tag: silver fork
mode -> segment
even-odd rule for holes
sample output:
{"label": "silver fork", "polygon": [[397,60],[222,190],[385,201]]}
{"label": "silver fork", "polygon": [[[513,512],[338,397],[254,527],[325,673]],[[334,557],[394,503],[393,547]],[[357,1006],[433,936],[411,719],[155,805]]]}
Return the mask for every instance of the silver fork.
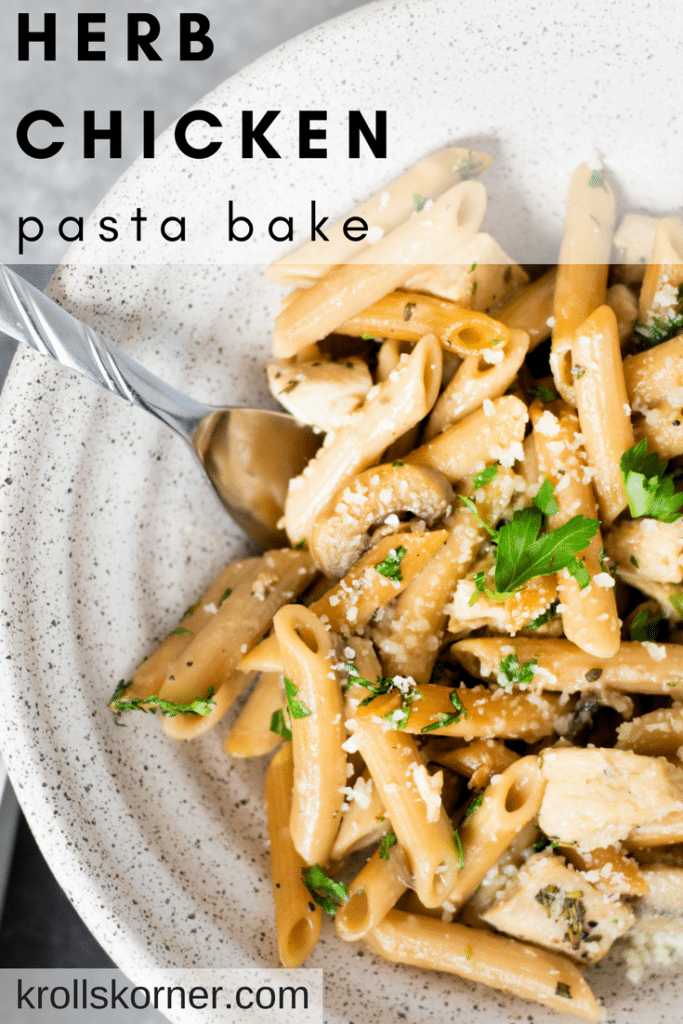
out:
{"label": "silver fork", "polygon": [[75,371],[106,390],[151,413],[181,436],[193,451],[220,501],[238,525],[264,548],[286,545],[286,534],[276,527],[283,510],[288,480],[300,472],[320,444],[320,438],[288,414],[263,410],[209,406],[189,398],[152,374],[92,328],[80,321],[8,268],[0,264],[0,327],[9,337]]}

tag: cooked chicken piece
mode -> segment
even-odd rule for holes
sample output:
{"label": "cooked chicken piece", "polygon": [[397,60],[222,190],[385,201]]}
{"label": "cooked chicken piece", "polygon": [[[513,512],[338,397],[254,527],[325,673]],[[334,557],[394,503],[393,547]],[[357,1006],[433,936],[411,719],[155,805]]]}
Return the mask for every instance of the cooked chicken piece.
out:
{"label": "cooked chicken piece", "polygon": [[633,912],[622,902],[604,894],[586,879],[585,875],[568,865],[561,857],[541,853],[531,857],[510,882],[491,909],[482,915],[483,920],[506,934],[562,952],[580,963],[593,963],[606,955],[615,939],[622,935],[632,927],[634,920]]}

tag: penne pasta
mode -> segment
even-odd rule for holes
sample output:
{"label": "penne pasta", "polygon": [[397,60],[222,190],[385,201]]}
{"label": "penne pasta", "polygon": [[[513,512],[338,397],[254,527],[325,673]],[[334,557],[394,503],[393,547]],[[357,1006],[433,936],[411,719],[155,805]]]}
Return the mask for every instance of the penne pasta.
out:
{"label": "penne pasta", "polygon": [[268,821],[273,899],[275,910],[278,955],[283,966],[293,968],[302,964],[316,945],[321,930],[321,910],[312,902],[310,894],[302,879],[303,860],[294,847],[290,833],[289,822],[292,799],[293,771],[292,744],[286,743],[271,760],[265,780],[265,805]]}
{"label": "penne pasta", "polygon": [[346,758],[342,745],[344,738],[342,695],[335,667],[337,656],[331,637],[313,612],[300,606],[291,605],[280,609],[274,617],[274,628],[282,654],[286,689],[290,714],[294,768],[290,828],[293,844],[307,865],[327,863],[339,826],[339,814],[343,801],[342,789],[346,783]]}
{"label": "penne pasta", "polygon": [[496,989],[532,1000],[564,1013],[569,1012],[584,1019],[600,1021],[601,1010],[577,967],[564,956],[481,929],[473,929],[461,924],[451,924],[393,909],[365,938],[374,952],[394,962],[449,972],[470,980],[479,981]]}

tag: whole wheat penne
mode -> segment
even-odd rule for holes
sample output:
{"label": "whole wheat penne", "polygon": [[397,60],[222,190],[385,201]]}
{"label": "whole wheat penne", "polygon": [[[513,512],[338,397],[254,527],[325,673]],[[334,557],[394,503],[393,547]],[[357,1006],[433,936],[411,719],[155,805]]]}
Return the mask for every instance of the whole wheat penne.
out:
{"label": "whole wheat penne", "polygon": [[573,692],[609,688],[629,693],[662,694],[678,699],[683,692],[683,647],[678,644],[624,641],[612,658],[599,658],[582,651],[568,640],[515,638],[481,638],[462,640],[452,645],[451,653],[468,671],[482,679],[497,680],[501,659],[513,653],[521,665],[534,660],[533,685],[544,690]]}
{"label": "whole wheat penne", "polygon": [[178,625],[152,654],[144,660],[134,674],[132,685],[126,689],[126,698],[138,698],[158,694],[162,684],[176,662],[198,633],[213,619],[222,603],[242,580],[247,577],[260,560],[246,559],[231,564],[225,568],[194,605],[188,608]]}
{"label": "whole wheat penne", "polygon": [[473,181],[463,181],[449,189],[426,211],[418,213],[386,235],[368,251],[352,257],[345,263],[331,270],[310,288],[304,290],[277,316],[273,339],[273,352],[279,358],[292,356],[306,345],[320,340],[339,328],[341,324],[404,283],[416,265],[435,263],[451,249],[474,234],[483,219],[486,204],[485,191],[482,185]]}
{"label": "whole wheat penne", "polygon": [[307,865],[324,864],[328,861],[339,826],[339,814],[343,801],[342,789],[346,784],[346,756],[341,746],[344,740],[343,705],[340,682],[335,668],[338,658],[332,638],[314,613],[300,606],[291,605],[280,609],[274,617],[274,626],[282,654],[288,707],[290,713],[294,767],[294,780],[290,821],[290,828],[293,844]]}
{"label": "whole wheat penne", "polygon": [[[392,612],[386,621],[381,620],[374,634],[387,673],[410,676],[421,683],[429,680],[443,637],[447,619],[446,606],[458,581],[468,570],[487,535],[485,529],[461,502],[455,512],[447,539],[423,569],[397,598]],[[496,523],[509,503],[513,492],[512,471],[501,468],[493,481],[481,490],[478,508],[485,522]]]}
{"label": "whole wheat penne", "polygon": [[322,447],[300,476],[291,480],[285,506],[286,529],[292,543],[296,544],[309,536],[313,523],[338,489],[352,476],[377,462],[386,448],[408,428],[420,421],[431,408],[438,393],[441,371],[441,350],[434,338],[428,335],[419,342],[411,355],[398,371],[394,380],[389,379],[370,392],[364,405],[350,416],[348,424],[336,432],[331,443]]}
{"label": "whole wheat penne", "polygon": [[583,164],[572,174],[566,202],[565,225],[554,292],[553,311],[554,321],[550,362],[555,383],[562,397],[571,405],[575,405],[572,348],[574,333],[593,311],[605,303],[608,265],[615,219],[615,204],[613,194],[602,170]]}
{"label": "whole wheat penne", "polygon": [[474,929],[461,924],[445,922],[392,909],[380,924],[367,934],[365,940],[374,952],[393,962],[448,972],[539,1003],[564,1013],[572,1013],[584,1019],[599,1021],[602,1011],[577,967],[567,957],[482,929]]}
{"label": "whole wheat penne", "polygon": [[432,333],[444,349],[461,356],[492,351],[494,347],[508,343],[509,331],[504,324],[483,313],[464,308],[455,303],[417,292],[398,290],[386,295],[339,326],[337,332],[357,338],[368,334],[381,338],[415,342],[428,333]]}
{"label": "whole wheat penne", "polygon": [[620,471],[620,458],[627,449],[633,445],[633,432],[631,424],[631,408],[628,402],[622,366],[616,317],[608,306],[602,305],[573,333],[572,356],[574,363],[575,393],[581,430],[589,460],[594,471],[593,480],[603,522],[609,526],[627,506],[628,502]]}
{"label": "whole wheat penne", "polygon": [[683,223],[679,217],[668,217],[661,220],[657,227],[641,290],[639,302],[639,319],[650,325],[655,317],[665,321],[676,313],[680,304],[678,297],[678,288],[683,282]]}
{"label": "whole wheat penne", "polygon": [[550,337],[553,311],[553,299],[557,270],[553,267],[535,281],[522,287],[500,306],[491,313],[509,328],[522,330],[529,335],[529,351],[533,351],[540,343]]}
{"label": "whole wheat penne", "polygon": [[[563,403],[555,403],[549,408],[535,400],[530,409],[539,470],[554,485],[558,512],[549,518],[549,529],[557,529],[576,515],[596,518],[596,504],[584,450],[577,442],[579,423],[576,413]],[[593,581],[588,587],[581,589],[565,569],[557,573],[558,594],[560,601],[563,629],[567,638],[587,652],[597,656],[610,657],[617,652],[620,642],[620,631],[613,583],[604,577],[604,570],[601,563],[602,537],[599,530],[584,551],[578,553]]]}
{"label": "whole wheat penne", "polygon": [[265,782],[265,805],[268,821],[272,885],[279,959],[285,967],[299,967],[317,944],[321,926],[321,910],[312,902],[310,894],[302,879],[303,860],[294,847],[289,828],[289,822],[292,799],[293,771],[292,744],[286,742],[271,760]]}
{"label": "whole wheat penne", "polygon": [[349,887],[349,900],[336,915],[335,922],[336,931],[340,938],[346,941],[356,941],[364,937],[369,931],[380,923],[406,890],[408,871],[399,849],[395,845],[388,853],[385,859],[381,859],[379,848],[373,855],[357,875]]}
{"label": "whole wheat penne", "polygon": [[[360,707],[355,711],[351,727],[355,744],[368,767],[414,879],[413,885],[425,906],[436,906],[443,902],[452,888],[458,871],[457,855],[449,821],[436,791],[431,789],[425,768],[413,738],[405,733],[382,728],[383,723],[378,724],[372,711],[373,703],[364,708]],[[411,780],[410,788],[403,782]]]}
{"label": "whole wheat penne", "polygon": [[500,397],[514,380],[527,353],[529,346],[529,335],[524,331],[512,329],[508,343],[492,351],[467,356],[437,400],[427,423],[424,436],[427,441],[445,429],[448,425],[459,422],[466,416],[474,412],[487,400]]}
{"label": "whole wheat penne", "polygon": [[233,757],[256,757],[270,752],[281,743],[281,737],[270,729],[271,720],[274,713],[283,708],[283,687],[282,672],[262,672],[251,694],[232,727],[224,744],[225,752]]}
{"label": "whole wheat penne", "polygon": [[269,278],[280,283],[303,283],[309,286],[326,273],[330,266],[341,264],[371,245],[368,240],[350,240],[344,232],[344,225],[352,218],[365,221],[369,231],[385,233],[392,230],[410,217],[416,210],[416,196],[423,205],[428,204],[464,178],[480,173],[490,165],[492,159],[485,154],[456,147],[447,147],[425,157],[343,219],[325,227],[327,241],[317,240],[301,247],[272,264],[265,272]]}
{"label": "whole wheat penne", "polygon": [[515,460],[523,456],[522,443],[528,418],[526,405],[514,396],[503,396],[492,401],[490,407],[477,410],[458,423],[446,428],[443,432],[405,457],[406,461],[412,462],[438,470],[452,483],[460,480],[476,470],[478,465],[498,461],[507,466],[511,466]]}
{"label": "whole wheat penne", "polygon": [[[424,698],[414,701],[405,728],[406,732],[416,734],[427,732],[431,735],[457,737],[467,740],[494,737],[505,739],[523,739],[530,743],[552,734],[557,717],[570,709],[571,705],[561,703],[561,698],[548,694],[508,693],[482,686],[460,687],[455,691],[459,703],[464,709],[455,721],[442,725],[443,716],[451,717],[458,708],[451,698],[451,691],[448,687],[427,683],[418,687]],[[368,706],[375,717],[381,720],[395,712],[401,706],[398,695],[379,696]]]}
{"label": "whole wheat penne", "polygon": [[272,550],[251,566],[248,574],[232,591],[209,622],[191,641],[161,687],[160,696],[166,700],[179,701],[190,701],[199,695],[204,697],[211,685],[216,691],[235,668],[242,656],[267,631],[276,610],[304,590],[315,574],[310,555],[304,551]]}
{"label": "whole wheat penne", "polygon": [[539,769],[536,757],[528,756],[515,761],[499,775],[494,777],[485,791],[478,807],[461,822],[458,831],[461,843],[463,864],[453,888],[447,900],[457,911],[473,893],[489,870],[522,829],[538,812],[545,787],[545,781]]}

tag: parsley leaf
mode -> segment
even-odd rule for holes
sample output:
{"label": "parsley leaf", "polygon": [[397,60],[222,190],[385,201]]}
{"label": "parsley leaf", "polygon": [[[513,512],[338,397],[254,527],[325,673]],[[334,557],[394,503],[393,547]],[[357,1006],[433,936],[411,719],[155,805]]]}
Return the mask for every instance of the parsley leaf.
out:
{"label": "parsley leaf", "polygon": [[555,600],[551,604],[545,611],[540,614],[530,622],[526,624],[525,628],[535,630],[550,621],[554,617],[557,612],[557,608],[559,604],[559,600]]}
{"label": "parsley leaf", "polygon": [[379,859],[385,860],[389,860],[389,852],[392,847],[397,844],[397,835],[393,832],[389,832],[382,837],[379,848]]}
{"label": "parsley leaf", "polygon": [[475,491],[489,484],[496,478],[498,469],[497,464],[493,464],[486,467],[474,476],[473,484]]}
{"label": "parsley leaf", "polygon": [[531,580],[565,568],[576,580],[581,590],[590,584],[590,577],[585,567],[576,557],[576,553],[583,550],[599,529],[599,521],[578,514],[558,528],[539,537],[543,516],[539,508],[533,507],[514,512],[512,521],[499,529],[496,553],[496,565],[494,577],[496,591],[494,595],[487,590],[487,595],[497,600],[505,600]]}
{"label": "parsley leaf", "polygon": [[[399,708],[389,712],[382,716],[385,720],[389,721],[394,730],[401,730],[406,728],[413,703],[419,699],[424,699],[424,695],[417,686],[411,677],[405,677],[407,681],[404,685],[406,687],[401,692],[401,704]],[[394,684],[401,677],[393,677]]]}
{"label": "parsley leaf", "polygon": [[304,884],[317,904],[332,917],[336,915],[340,903],[348,901],[349,895],[347,887],[342,883],[336,882],[325,874],[319,864],[306,868],[302,868],[302,877]]}
{"label": "parsley leaf", "polygon": [[651,619],[646,608],[641,608],[634,617],[629,627],[630,639],[637,642],[650,641],[657,641],[660,631],[659,625],[662,621],[664,615],[660,609]]}
{"label": "parsley leaf", "polygon": [[667,472],[668,462],[661,462],[657,452],[647,453],[647,441],[644,437],[640,442],[625,451],[620,460],[620,471],[627,497],[631,516],[636,517],[648,515],[666,523],[671,523],[680,518],[683,504],[683,493],[674,492],[674,474]]}
{"label": "parsley leaf", "polygon": [[130,681],[120,691],[121,683],[119,683],[109,705],[116,712],[124,712],[134,710],[145,712],[159,708],[164,716],[174,718],[177,714],[207,716],[216,705],[216,701],[212,699],[214,688],[210,686],[206,698],[197,696],[188,702],[169,701],[161,698],[157,695],[151,695],[146,697],[126,699],[120,695],[130,686]]}
{"label": "parsley leaf", "polygon": [[458,854],[458,866],[460,870],[464,869],[465,864],[462,843],[457,829],[452,825],[452,831]]}
{"label": "parsley leaf", "polygon": [[270,731],[280,736],[286,740],[292,740],[292,732],[287,726],[285,720],[283,709],[278,709],[272,713],[270,724]]}
{"label": "parsley leaf", "polygon": [[450,725],[458,722],[462,719],[467,717],[467,710],[461,701],[455,689],[450,692],[449,698],[451,703],[456,710],[452,713],[440,712],[435,715],[435,721],[422,728],[420,733],[427,733],[440,728],[444,728]]}
{"label": "parsley leaf", "polygon": [[538,385],[537,387],[529,390],[529,394],[536,396],[544,403],[549,403],[558,399],[559,396],[552,390],[542,385]]}
{"label": "parsley leaf", "polygon": [[466,810],[462,820],[464,823],[481,805],[485,794],[481,792],[471,801]]}
{"label": "parsley leaf", "polygon": [[554,850],[559,844],[557,840],[551,840],[536,823],[536,828],[540,834],[539,839],[533,845],[531,850],[535,853],[540,852],[549,847]]}
{"label": "parsley leaf", "polygon": [[306,542],[306,538],[304,537],[299,540],[295,546],[295,550],[302,550]]}
{"label": "parsley leaf", "polygon": [[413,199],[415,210],[420,213],[424,208],[428,199],[418,194],[413,194]]}
{"label": "parsley leaf", "polygon": [[169,636],[180,635],[188,635],[193,636],[194,634],[189,630],[183,627],[179,626],[170,633]]}
{"label": "parsley leaf", "polygon": [[558,506],[552,494],[554,486],[546,479],[532,507],[515,511],[511,522],[503,524],[499,530],[494,530],[485,523],[471,500],[461,495],[461,499],[489,533],[495,548],[494,591],[487,587],[484,570],[474,575],[475,590],[469,604],[474,605],[482,591],[494,601],[505,601],[532,579],[566,568],[582,590],[590,584],[590,576],[583,563],[575,555],[584,549],[599,529],[599,521],[578,514],[558,528],[538,536],[546,520],[540,504],[549,513]]}
{"label": "parsley leaf", "polygon": [[673,317],[666,320],[653,316],[651,325],[637,322],[634,326],[635,339],[641,350],[650,349],[683,333],[683,316]]}
{"label": "parsley leaf", "polygon": [[407,548],[400,544],[396,549],[389,552],[385,559],[375,565],[374,569],[379,573],[388,579],[394,582],[400,582],[403,578],[400,566],[403,559],[407,552]]}
{"label": "parsley leaf", "polygon": [[607,192],[607,188],[605,184],[605,180],[604,171],[597,169],[592,169],[589,177],[588,184],[589,188],[601,188]]}
{"label": "parsley leaf", "polygon": [[520,666],[518,657],[516,653],[511,653],[501,659],[499,666],[498,684],[504,688],[508,688],[516,684],[528,684],[533,680],[534,672],[536,666],[538,662],[538,657],[531,658]]}
{"label": "parsley leaf", "polygon": [[222,604],[232,593],[232,588],[227,588],[224,592],[219,601],[218,606],[220,608]]}
{"label": "parsley leaf", "polygon": [[286,677],[284,677],[284,687],[290,714],[293,719],[301,719],[310,716],[311,712],[301,701],[297,699],[298,689],[294,683]]}
{"label": "parsley leaf", "polygon": [[557,514],[559,510],[558,504],[553,495],[554,485],[545,477],[544,481],[536,496],[532,499],[533,505],[537,508],[544,514],[548,516]]}
{"label": "parsley leaf", "polygon": [[404,308],[403,315],[403,320],[407,322],[411,319],[413,311],[415,307],[416,303],[412,302],[407,302]]}

